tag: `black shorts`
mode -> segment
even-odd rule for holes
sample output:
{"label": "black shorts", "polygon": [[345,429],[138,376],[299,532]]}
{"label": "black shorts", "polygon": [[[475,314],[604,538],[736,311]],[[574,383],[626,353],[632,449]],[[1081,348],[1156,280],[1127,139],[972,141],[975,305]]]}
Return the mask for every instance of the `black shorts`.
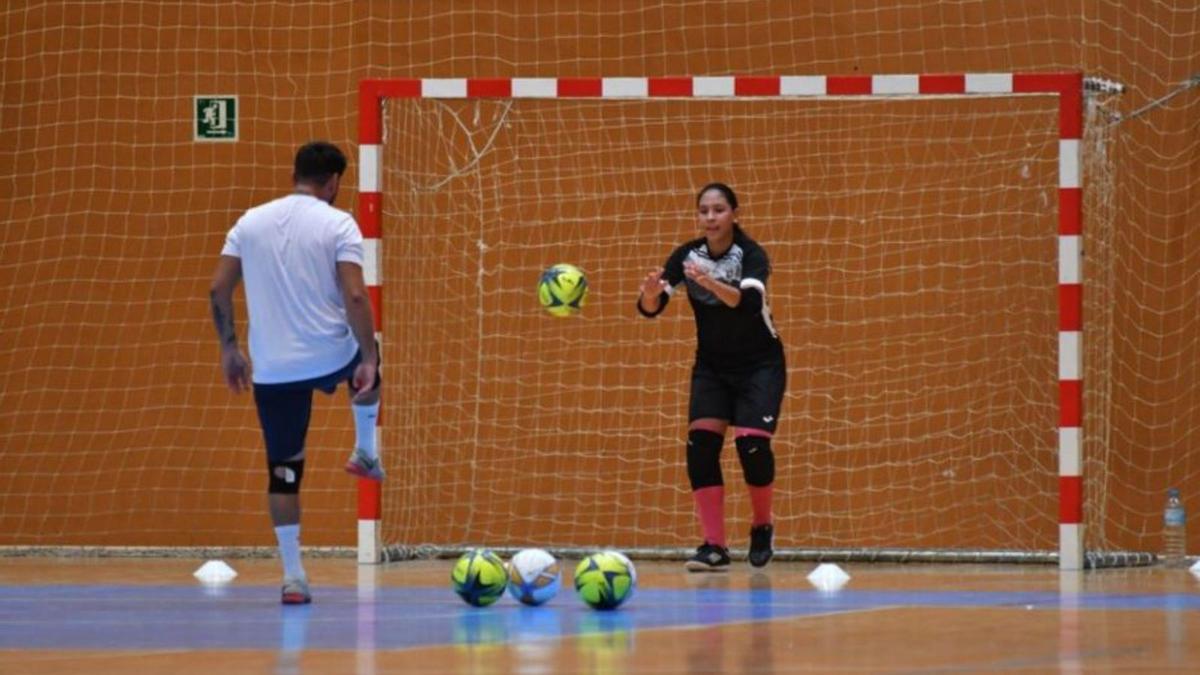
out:
{"label": "black shorts", "polygon": [[[361,360],[361,350],[346,365],[334,372],[315,378],[293,382],[266,384],[254,384],[253,393],[269,461],[280,462],[288,460],[303,452],[311,415],[313,390],[318,390],[331,395],[341,383],[349,381]],[[377,368],[375,388],[380,386],[381,378]]]}
{"label": "black shorts", "polygon": [[736,427],[757,429],[773,434],[776,428],[786,386],[786,364],[781,360],[774,360],[748,367],[730,368],[715,368],[709,364],[698,360],[693,367],[689,408],[689,422],[702,418],[712,418],[726,420]]}

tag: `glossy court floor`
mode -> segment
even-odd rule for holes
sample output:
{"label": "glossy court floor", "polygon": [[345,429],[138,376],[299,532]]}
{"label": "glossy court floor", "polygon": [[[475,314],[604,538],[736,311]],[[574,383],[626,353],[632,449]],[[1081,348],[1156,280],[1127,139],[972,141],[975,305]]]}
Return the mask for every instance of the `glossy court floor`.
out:
{"label": "glossy court floor", "polygon": [[203,560],[38,558],[0,558],[0,673],[401,673],[770,673],[895,672],[1200,672],[1200,580],[1185,570],[1137,568],[1068,573],[1042,566],[896,565],[844,565],[852,580],[838,592],[816,591],[806,579],[814,563],[774,563],[760,573],[738,562],[728,574],[688,575],[679,563],[641,562],[637,595],[615,612],[595,612],[581,604],[564,578],[564,592],[544,607],[526,609],[507,597],[491,608],[466,607],[449,589],[447,559],[362,567],[347,559],[307,560],[315,599],[311,606],[279,606],[277,560],[228,560],[240,575],[224,588],[205,587],[191,576]]}

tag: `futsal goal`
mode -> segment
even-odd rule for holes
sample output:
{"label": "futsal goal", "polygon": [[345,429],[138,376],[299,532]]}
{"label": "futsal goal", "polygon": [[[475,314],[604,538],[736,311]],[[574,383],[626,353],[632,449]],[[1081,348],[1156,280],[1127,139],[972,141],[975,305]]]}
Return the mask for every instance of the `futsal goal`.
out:
{"label": "futsal goal", "polygon": [[[690,309],[675,302],[654,322],[634,310],[639,280],[677,245],[695,236],[694,191],[714,179],[733,185],[742,203],[740,222],[772,257],[768,296],[788,355],[789,385],[777,436],[776,544],[781,556],[876,560],[1056,560],[1066,570],[1105,562],[1083,546],[1081,185],[1082,79],[1078,73],[739,77],[365,80],[360,86],[358,220],[368,240],[367,277],[376,307],[389,387],[380,425],[389,481],[359,485],[359,558],[364,562],[454,551],[467,546],[542,547],[565,551],[614,546],[643,555],[677,556],[700,543],[683,459],[688,382],[695,337]],[[541,270],[559,261],[575,264],[587,273],[592,293],[580,317],[559,320],[541,311],[533,289]],[[723,453],[731,545],[744,548],[750,513],[733,450]]]}

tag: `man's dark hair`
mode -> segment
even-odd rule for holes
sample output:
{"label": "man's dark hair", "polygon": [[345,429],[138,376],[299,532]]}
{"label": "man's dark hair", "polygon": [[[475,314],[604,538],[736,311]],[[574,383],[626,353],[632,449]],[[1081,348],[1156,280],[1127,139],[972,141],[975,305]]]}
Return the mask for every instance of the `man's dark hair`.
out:
{"label": "man's dark hair", "polygon": [[299,182],[305,182],[323,186],[335,174],[340,176],[346,171],[347,163],[345,156],[337,146],[324,141],[315,141],[306,144],[299,149],[295,157],[294,166],[294,181]]}

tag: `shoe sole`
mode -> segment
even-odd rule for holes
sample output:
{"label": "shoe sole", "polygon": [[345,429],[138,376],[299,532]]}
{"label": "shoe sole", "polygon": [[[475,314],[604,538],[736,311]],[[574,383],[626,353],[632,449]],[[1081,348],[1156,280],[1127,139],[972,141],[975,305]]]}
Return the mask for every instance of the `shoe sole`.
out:
{"label": "shoe sole", "polygon": [[712,565],[698,561],[692,561],[690,560],[685,563],[685,568],[691,572],[724,572],[729,570],[729,564],[719,565]]}
{"label": "shoe sole", "polygon": [[344,471],[349,474],[357,477],[378,482],[382,482],[384,475],[376,475],[363,470],[355,464],[348,464],[344,467]]}
{"label": "shoe sole", "polygon": [[311,604],[311,596],[307,596],[295,593],[290,593],[282,595],[281,604],[288,605],[294,605]]}
{"label": "shoe sole", "polygon": [[751,567],[758,568],[762,568],[766,566],[770,561],[773,557],[773,552],[769,555],[768,555],[767,559],[760,563],[756,563],[748,559],[748,561]]}

